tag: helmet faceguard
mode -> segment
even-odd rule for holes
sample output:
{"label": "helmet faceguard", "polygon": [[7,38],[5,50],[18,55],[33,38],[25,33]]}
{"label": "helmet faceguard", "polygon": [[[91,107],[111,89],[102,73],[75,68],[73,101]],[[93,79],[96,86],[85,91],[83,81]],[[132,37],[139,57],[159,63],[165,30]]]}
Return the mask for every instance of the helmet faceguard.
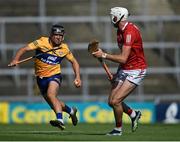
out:
{"label": "helmet faceguard", "polygon": [[64,36],[65,32],[64,27],[58,24],[56,24],[52,26],[51,31],[51,35],[60,35]]}
{"label": "helmet faceguard", "polygon": [[111,21],[114,25],[118,26],[117,25],[119,22],[127,20],[127,19],[129,15],[128,10],[126,8],[120,7],[113,7],[115,8],[111,8],[110,17],[111,15]]}

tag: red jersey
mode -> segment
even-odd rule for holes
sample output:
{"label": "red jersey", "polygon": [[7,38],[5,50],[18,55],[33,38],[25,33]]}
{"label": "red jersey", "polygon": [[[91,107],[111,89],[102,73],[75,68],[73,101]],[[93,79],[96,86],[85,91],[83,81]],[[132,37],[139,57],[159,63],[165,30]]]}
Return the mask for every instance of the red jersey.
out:
{"label": "red jersey", "polygon": [[147,64],[146,63],[143,49],[143,45],[141,35],[139,30],[134,24],[127,22],[122,30],[119,30],[118,28],[117,35],[117,40],[119,48],[122,48],[122,46],[131,46],[131,49],[130,54],[126,62],[126,63],[120,65],[121,67],[121,69],[128,70],[141,69],[145,69],[147,68]]}

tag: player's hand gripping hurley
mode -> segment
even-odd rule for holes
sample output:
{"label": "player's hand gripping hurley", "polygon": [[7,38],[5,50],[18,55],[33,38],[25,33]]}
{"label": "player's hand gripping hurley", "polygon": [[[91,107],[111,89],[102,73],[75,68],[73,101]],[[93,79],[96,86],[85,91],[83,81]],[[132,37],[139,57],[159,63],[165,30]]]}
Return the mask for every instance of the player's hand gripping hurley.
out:
{"label": "player's hand gripping hurley", "polygon": [[[99,50],[101,48],[98,47],[99,43],[99,41],[95,40],[91,41],[88,45],[88,52],[92,54],[93,53]],[[107,75],[109,80],[112,80],[113,78],[113,76],[108,67],[102,58],[97,58],[99,62],[100,62],[104,69]]]}
{"label": "player's hand gripping hurley", "polygon": [[8,67],[12,67],[17,65],[28,61],[32,59],[37,58],[37,57],[49,52],[57,50],[61,48],[62,47],[55,47],[42,53],[37,54],[33,56],[23,59],[19,61],[15,64],[8,64]]}

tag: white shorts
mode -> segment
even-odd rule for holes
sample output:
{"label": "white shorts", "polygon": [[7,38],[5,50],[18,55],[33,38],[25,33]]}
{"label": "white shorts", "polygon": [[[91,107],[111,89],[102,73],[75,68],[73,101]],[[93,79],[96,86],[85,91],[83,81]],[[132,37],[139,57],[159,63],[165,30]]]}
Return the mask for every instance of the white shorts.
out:
{"label": "white shorts", "polygon": [[131,82],[137,85],[141,85],[140,84],[144,78],[146,74],[146,69],[142,69],[128,70],[122,70],[120,68],[114,76],[113,79],[114,82],[124,82],[125,80],[126,79]]}
{"label": "white shorts", "polygon": [[145,69],[137,69],[133,70],[123,70],[123,72],[127,74],[127,75],[126,79],[133,83],[137,85],[140,85],[142,81],[146,75],[146,71],[148,70]]}

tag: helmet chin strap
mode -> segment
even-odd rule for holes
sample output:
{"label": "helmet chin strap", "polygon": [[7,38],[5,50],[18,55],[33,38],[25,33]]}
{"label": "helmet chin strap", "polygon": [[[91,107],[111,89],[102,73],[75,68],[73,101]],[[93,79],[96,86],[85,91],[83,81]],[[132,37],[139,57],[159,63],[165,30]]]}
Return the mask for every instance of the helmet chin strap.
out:
{"label": "helmet chin strap", "polygon": [[126,15],[122,15],[119,21],[121,21],[124,17]]}

